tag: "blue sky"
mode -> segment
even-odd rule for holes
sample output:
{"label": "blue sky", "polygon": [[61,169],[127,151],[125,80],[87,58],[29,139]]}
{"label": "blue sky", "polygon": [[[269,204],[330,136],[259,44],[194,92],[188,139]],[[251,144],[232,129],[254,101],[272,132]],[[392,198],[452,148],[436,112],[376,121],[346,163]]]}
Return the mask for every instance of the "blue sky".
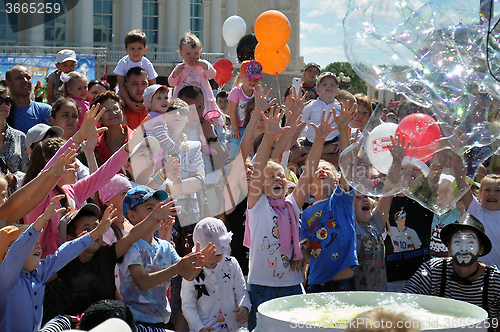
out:
{"label": "blue sky", "polygon": [[301,54],[304,58],[304,63],[313,62],[319,63],[322,68],[333,62],[340,61],[347,61],[344,54],[343,43],[344,38],[343,31],[342,22],[348,7],[348,0],[302,0],[300,3],[300,42]]}

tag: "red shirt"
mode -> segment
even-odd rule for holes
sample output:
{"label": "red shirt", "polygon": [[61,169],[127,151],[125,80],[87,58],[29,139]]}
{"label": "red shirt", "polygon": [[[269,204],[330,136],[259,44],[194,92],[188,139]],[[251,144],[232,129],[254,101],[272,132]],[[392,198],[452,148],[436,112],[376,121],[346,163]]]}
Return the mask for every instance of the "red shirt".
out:
{"label": "red shirt", "polygon": [[133,111],[132,111],[126,104],[124,108],[124,112],[127,122],[127,126],[132,130],[138,127],[144,118],[147,116],[148,112],[145,107],[138,113]]}
{"label": "red shirt", "polygon": [[[98,141],[95,150],[97,151],[99,158],[100,165],[104,164],[111,156],[112,155],[107,146],[105,140],[105,132],[103,132],[99,134]],[[125,125],[121,126],[126,129],[127,135],[127,136],[124,143],[127,143],[128,141],[131,137],[134,131]]]}

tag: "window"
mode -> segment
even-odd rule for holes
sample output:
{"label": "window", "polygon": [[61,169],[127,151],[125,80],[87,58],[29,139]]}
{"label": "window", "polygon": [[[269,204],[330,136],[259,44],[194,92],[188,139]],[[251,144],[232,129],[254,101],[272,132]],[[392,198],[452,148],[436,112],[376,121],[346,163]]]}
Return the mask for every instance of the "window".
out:
{"label": "window", "polygon": [[112,42],[112,0],[94,0],[94,43],[102,43],[104,44]]}
{"label": "window", "polygon": [[16,14],[12,14],[8,15],[5,8],[5,1],[1,1],[0,4],[0,45],[5,46],[15,46],[17,43],[17,33],[13,32],[17,29],[18,21],[18,17]]}
{"label": "window", "polygon": [[203,44],[203,5],[201,0],[190,0],[190,11],[191,19],[190,26],[191,32],[197,36]]}
{"label": "window", "polygon": [[65,14],[63,14],[45,13],[45,44],[55,46],[64,46],[66,43],[66,7],[64,2],[61,2],[61,12]]}
{"label": "window", "polygon": [[143,3],[143,24],[142,31],[146,34],[147,38],[147,44],[158,44],[158,0],[143,0],[142,5]]}

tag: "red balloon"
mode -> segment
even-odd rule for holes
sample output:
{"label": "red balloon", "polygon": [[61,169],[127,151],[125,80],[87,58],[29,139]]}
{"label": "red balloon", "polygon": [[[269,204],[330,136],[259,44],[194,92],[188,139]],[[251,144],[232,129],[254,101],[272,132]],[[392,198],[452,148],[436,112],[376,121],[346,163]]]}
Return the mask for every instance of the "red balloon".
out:
{"label": "red balloon", "polygon": [[228,82],[232,77],[234,68],[232,63],[229,59],[221,58],[215,62],[213,66],[216,70],[217,74],[216,72],[215,81],[220,85],[222,85]]}
{"label": "red balloon", "polygon": [[406,151],[406,156],[411,156],[425,162],[431,158],[435,152],[438,146],[438,141],[441,137],[441,132],[438,123],[431,117],[425,114],[419,113],[415,113],[407,116],[399,122],[398,127],[395,133],[396,138],[399,134],[401,138],[405,137],[405,142],[410,142],[410,148]]}

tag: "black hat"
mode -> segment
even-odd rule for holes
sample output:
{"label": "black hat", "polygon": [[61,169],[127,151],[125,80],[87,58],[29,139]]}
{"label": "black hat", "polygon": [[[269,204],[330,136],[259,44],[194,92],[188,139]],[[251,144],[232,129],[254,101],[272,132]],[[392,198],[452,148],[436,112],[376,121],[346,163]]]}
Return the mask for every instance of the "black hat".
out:
{"label": "black hat", "polygon": [[452,236],[458,231],[463,230],[473,230],[477,233],[481,240],[481,242],[484,247],[484,252],[479,256],[484,256],[488,254],[491,250],[492,246],[491,242],[489,238],[485,233],[483,224],[475,217],[471,214],[465,213],[454,223],[448,224],[442,229],[440,233],[440,237],[443,243],[447,245],[450,241]]}

